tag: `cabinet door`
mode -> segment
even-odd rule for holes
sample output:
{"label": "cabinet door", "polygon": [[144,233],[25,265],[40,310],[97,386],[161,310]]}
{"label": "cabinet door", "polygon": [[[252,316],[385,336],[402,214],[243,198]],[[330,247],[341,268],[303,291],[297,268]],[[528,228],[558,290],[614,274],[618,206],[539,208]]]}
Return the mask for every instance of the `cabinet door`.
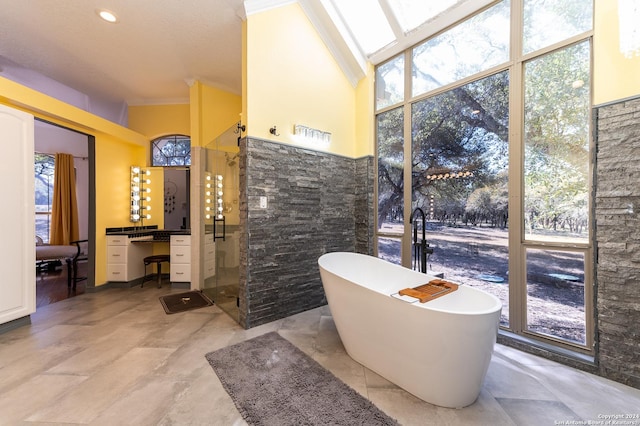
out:
{"label": "cabinet door", "polygon": [[0,155],[0,182],[4,183],[2,193],[5,204],[0,210],[0,232],[3,242],[0,246],[0,269],[3,275],[0,290],[0,324],[27,316],[35,311],[35,254],[34,141],[34,120],[32,115],[0,105],[0,133],[2,137],[2,155]]}

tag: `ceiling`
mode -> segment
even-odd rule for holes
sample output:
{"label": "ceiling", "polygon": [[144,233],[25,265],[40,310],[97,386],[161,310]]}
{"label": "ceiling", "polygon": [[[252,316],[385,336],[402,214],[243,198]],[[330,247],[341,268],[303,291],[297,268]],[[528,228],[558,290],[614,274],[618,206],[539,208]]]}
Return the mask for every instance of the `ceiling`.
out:
{"label": "ceiling", "polygon": [[[0,0],[0,56],[28,69],[35,71],[83,93],[111,101],[125,101],[129,104],[164,103],[188,99],[189,88],[187,82],[195,79],[212,86],[237,94],[241,94],[241,25],[244,14],[243,0],[190,0],[186,2],[175,0],[30,0],[24,1]],[[107,8],[118,16],[119,22],[112,24],[104,21],[98,17],[96,9]]]}
{"label": "ceiling", "polygon": [[[198,80],[208,85],[236,94],[241,95],[241,22],[247,15],[295,1],[294,0],[102,0],[0,0],[0,76],[8,75],[7,64],[34,71],[87,95],[111,102],[125,102],[130,105],[178,103],[188,101],[190,81]],[[419,4],[425,0],[368,0],[363,3],[371,11],[375,1],[379,3],[395,34],[393,42],[374,52],[367,52],[349,27],[349,22],[335,22],[344,18],[336,7],[346,0],[297,0],[347,76],[354,85],[364,74],[366,61],[376,64],[439,31],[461,18],[496,0],[447,0],[452,6],[441,13],[437,10],[422,26],[402,33],[391,7],[397,3],[406,7]],[[99,18],[96,11],[104,7],[116,14],[119,19],[118,23],[108,23]]]}

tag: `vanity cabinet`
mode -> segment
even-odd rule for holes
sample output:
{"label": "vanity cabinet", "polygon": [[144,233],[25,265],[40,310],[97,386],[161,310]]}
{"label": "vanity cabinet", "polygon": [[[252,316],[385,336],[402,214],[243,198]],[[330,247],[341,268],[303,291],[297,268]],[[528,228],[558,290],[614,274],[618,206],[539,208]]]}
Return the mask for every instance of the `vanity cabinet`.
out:
{"label": "vanity cabinet", "polygon": [[112,236],[107,236],[107,279],[112,282],[128,282],[145,276],[145,269],[143,259],[148,256],[152,255],[152,246],[149,244],[138,244],[132,243],[131,239],[126,235],[116,235]]}
{"label": "vanity cabinet", "polygon": [[191,235],[170,235],[170,282],[191,282]]}

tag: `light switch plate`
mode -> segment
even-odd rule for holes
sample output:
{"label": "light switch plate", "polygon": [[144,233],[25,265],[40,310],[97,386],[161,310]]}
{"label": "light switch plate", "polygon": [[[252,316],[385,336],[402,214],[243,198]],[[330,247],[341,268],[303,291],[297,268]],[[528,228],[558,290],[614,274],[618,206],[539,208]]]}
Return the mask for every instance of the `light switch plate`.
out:
{"label": "light switch plate", "polygon": [[267,197],[265,196],[261,196],[260,199],[260,208],[265,209],[267,208]]}

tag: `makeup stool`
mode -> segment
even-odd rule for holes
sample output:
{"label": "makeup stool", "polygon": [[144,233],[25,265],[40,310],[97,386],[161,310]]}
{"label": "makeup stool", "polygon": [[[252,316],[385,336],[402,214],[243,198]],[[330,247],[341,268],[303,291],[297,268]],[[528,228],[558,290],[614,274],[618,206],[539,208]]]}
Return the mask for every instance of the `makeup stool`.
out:
{"label": "makeup stool", "polygon": [[170,263],[170,254],[162,254],[160,255],[156,255],[148,256],[143,259],[144,263],[145,271],[145,275],[142,280],[141,287],[142,288],[144,283],[147,279],[148,275],[147,274],[147,266],[154,263],[157,264],[157,287],[161,289],[162,278],[161,271],[162,263],[165,262]]}

